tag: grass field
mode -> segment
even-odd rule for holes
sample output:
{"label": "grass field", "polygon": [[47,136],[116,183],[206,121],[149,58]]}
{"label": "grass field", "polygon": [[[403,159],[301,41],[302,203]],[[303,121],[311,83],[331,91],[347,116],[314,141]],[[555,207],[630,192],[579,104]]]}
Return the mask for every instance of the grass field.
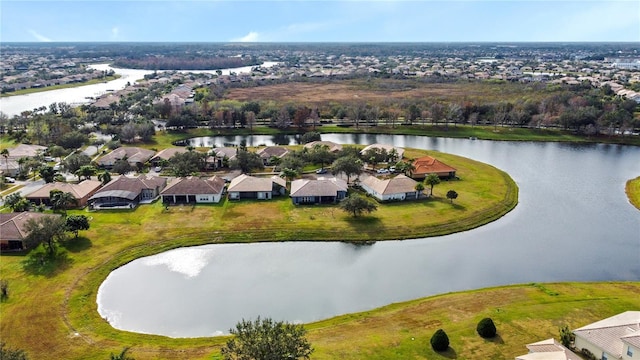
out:
{"label": "grass field", "polygon": [[629,199],[630,203],[640,210],[640,177],[630,180],[626,183],[626,187],[625,189],[627,196]]}
{"label": "grass field", "polygon": [[115,75],[113,76],[108,76],[104,78],[88,80],[89,81],[78,83],[71,83],[67,84],[55,85],[45,87],[37,88],[24,89],[2,94],[1,93],[0,97],[7,97],[21,95],[60,89],[77,87],[105,82],[117,79],[121,77],[121,75]]}
{"label": "grass field", "polygon": [[[88,359],[103,358],[125,346],[135,346],[137,359],[156,358],[185,358],[180,351],[187,351],[190,358],[204,358],[213,351],[212,344],[221,343],[222,339],[198,339],[176,340],[115,330],[98,315],[96,307],[96,292],[99,285],[111,270],[136,258],[183,246],[222,242],[305,240],[383,240],[435,235],[469,229],[500,217],[517,204],[517,188],[508,175],[488,165],[452,155],[408,149],[406,154],[411,157],[428,153],[457,168],[461,180],[443,182],[434,188],[434,198],[415,202],[382,204],[372,215],[355,219],[333,206],[295,207],[287,197],[266,202],[250,201],[228,202],[212,205],[171,207],[167,210],[159,203],[144,205],[133,211],[123,210],[100,212],[70,211],[91,216],[91,229],[82,233],[80,239],[68,240],[64,245],[66,257],[54,266],[49,264],[43,267],[28,261],[29,257],[21,255],[2,255],[0,270],[3,279],[10,282],[10,298],[2,306],[1,336],[9,345],[25,349],[36,359]],[[450,189],[455,189],[460,195],[452,205],[443,195]]]}

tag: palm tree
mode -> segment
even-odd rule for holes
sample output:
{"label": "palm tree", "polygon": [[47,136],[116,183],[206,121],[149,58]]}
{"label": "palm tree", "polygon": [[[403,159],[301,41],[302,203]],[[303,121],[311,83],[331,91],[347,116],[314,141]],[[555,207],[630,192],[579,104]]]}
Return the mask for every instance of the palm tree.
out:
{"label": "palm tree", "polygon": [[281,172],[280,176],[286,179],[289,184],[294,178],[295,178],[300,175],[299,174],[298,171],[294,170],[296,169],[284,168]]}
{"label": "palm tree", "polygon": [[98,180],[100,180],[101,181],[103,185],[105,185],[111,181],[111,175],[109,171],[107,170],[105,170],[99,174],[98,175]]}
{"label": "palm tree", "polygon": [[6,174],[8,174],[8,161],[9,153],[8,149],[5,148],[1,150],[0,153],[5,159],[5,162]]}
{"label": "palm tree", "polygon": [[86,179],[90,179],[91,176],[95,175],[96,171],[95,167],[94,167],[90,165],[82,165],[75,173],[75,175],[78,176],[78,180],[79,182],[83,176]]}
{"label": "palm tree", "polygon": [[429,185],[430,187],[430,195],[428,196],[432,196],[433,194],[433,187],[438,184],[440,183],[440,179],[438,175],[433,173],[430,173],[425,179],[425,184]]}
{"label": "palm tree", "polygon": [[423,183],[421,182],[417,182],[415,186],[415,190],[417,191],[417,196],[415,197],[419,198],[421,193],[423,192],[425,188]]}
{"label": "palm tree", "polygon": [[50,197],[51,205],[54,210],[58,210],[59,209],[63,210],[65,217],[66,215],[66,211],[69,206],[77,204],[77,200],[72,193],[67,192],[63,192],[59,190],[52,190],[50,193]]}

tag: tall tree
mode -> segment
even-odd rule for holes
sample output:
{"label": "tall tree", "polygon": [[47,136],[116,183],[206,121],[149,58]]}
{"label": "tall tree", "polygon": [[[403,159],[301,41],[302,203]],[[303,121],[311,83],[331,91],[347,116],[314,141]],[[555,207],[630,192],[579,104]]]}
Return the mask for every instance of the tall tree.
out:
{"label": "tall tree", "polygon": [[424,181],[426,185],[429,185],[430,187],[430,195],[428,196],[433,196],[433,189],[435,185],[440,184],[441,181],[438,175],[431,173],[433,174],[428,174]]}
{"label": "tall tree", "polygon": [[1,150],[0,153],[5,160],[5,168],[7,175],[8,173],[8,164],[9,150],[6,148],[5,148]]}
{"label": "tall tree", "polygon": [[4,200],[5,205],[9,207],[14,212],[23,212],[28,210],[30,206],[30,202],[23,197],[21,195],[19,192],[13,192],[5,197]]}
{"label": "tall tree", "polygon": [[89,219],[84,215],[71,215],[66,218],[65,222],[65,226],[66,230],[74,233],[76,240],[78,237],[80,230],[88,230],[90,227]]}
{"label": "tall tree", "polygon": [[75,174],[75,172],[83,166],[91,164],[91,159],[88,155],[82,154],[74,154],[69,156],[62,161],[62,165],[64,169],[70,173]]}
{"label": "tall tree", "polygon": [[57,175],[57,171],[51,166],[47,165],[42,165],[38,170],[38,172],[40,176],[45,182],[46,183],[52,183]]}
{"label": "tall tree", "polygon": [[65,221],[63,217],[57,216],[44,216],[37,219],[30,219],[25,223],[24,228],[27,234],[25,241],[28,247],[36,246],[41,243],[44,245],[49,255],[55,254],[57,242],[63,240],[65,235]]}
{"label": "tall tree", "polygon": [[340,202],[340,208],[345,211],[351,213],[353,217],[357,217],[365,213],[370,213],[377,210],[377,205],[371,201],[364,197],[356,194],[352,194]]}
{"label": "tall tree", "polygon": [[286,179],[289,184],[294,178],[295,178],[300,175],[299,174],[298,171],[294,169],[284,168],[281,173],[280,176]]}
{"label": "tall tree", "polygon": [[75,175],[78,176],[78,181],[82,181],[82,178],[89,179],[96,174],[97,171],[95,167],[91,165],[82,165],[75,173]]}
{"label": "tall tree", "polygon": [[100,180],[101,181],[103,185],[105,185],[111,181],[112,177],[111,178],[111,173],[107,170],[105,170],[98,174],[98,180]]}
{"label": "tall tree", "polygon": [[276,322],[270,319],[261,319],[259,316],[254,322],[243,320],[237,324],[236,328],[230,330],[231,334],[235,336],[222,347],[221,352],[225,360],[249,360],[254,359],[267,360],[302,359],[300,358],[309,359],[314,350],[306,338],[306,331],[302,325],[292,324],[281,322]]}
{"label": "tall tree", "polygon": [[66,217],[66,212],[68,208],[76,204],[77,204],[77,200],[72,193],[68,192],[64,192],[56,189],[50,191],[50,199],[51,205],[53,210],[62,210]]}
{"label": "tall tree", "polygon": [[335,160],[332,165],[332,173],[335,175],[343,173],[347,176],[347,183],[349,183],[350,177],[354,175],[358,175],[362,173],[362,162],[360,159],[353,156],[344,156],[346,157],[341,157]]}

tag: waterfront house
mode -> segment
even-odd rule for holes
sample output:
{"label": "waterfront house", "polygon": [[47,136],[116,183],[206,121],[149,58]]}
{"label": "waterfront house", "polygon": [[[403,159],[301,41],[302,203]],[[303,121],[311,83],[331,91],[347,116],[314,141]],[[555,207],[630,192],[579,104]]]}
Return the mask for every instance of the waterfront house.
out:
{"label": "waterfront house", "polygon": [[430,156],[425,156],[415,159],[412,163],[414,168],[411,172],[411,177],[415,179],[422,179],[426,177],[430,174],[435,174],[442,178],[455,178],[456,174],[456,169]]}
{"label": "waterfront house", "polygon": [[136,147],[120,147],[98,159],[97,164],[101,167],[107,169],[111,169],[118,160],[125,159],[131,166],[139,169],[155,155],[155,151]]}
{"label": "waterfront house", "polygon": [[56,190],[62,191],[64,193],[71,193],[76,201],[76,206],[79,208],[86,206],[90,197],[96,193],[102,185],[101,181],[93,180],[85,180],[77,184],[60,182],[47,183],[40,188],[32,192],[25,196],[27,200],[36,205],[43,204],[47,206],[51,206],[51,202],[50,195],[51,191]]}
{"label": "waterfront house", "polygon": [[269,178],[255,177],[243,174],[233,179],[232,179],[228,187],[228,196],[230,200],[245,199],[259,199],[266,200],[271,199],[275,195],[282,195],[285,193],[286,185],[286,180],[276,176]]}
{"label": "waterfront house", "polygon": [[24,227],[29,220],[37,220],[44,217],[59,216],[54,214],[47,214],[36,212],[14,212],[12,213],[0,213],[0,252],[13,251],[18,251],[26,249],[26,245],[24,241],[28,234]]}
{"label": "waterfront house", "polygon": [[627,311],[616,315],[590,324],[574,330],[575,340],[574,344],[575,348],[583,352],[586,350],[599,359],[608,360],[616,359],[633,360],[640,357],[640,311]]}
{"label": "waterfront house", "polygon": [[164,189],[167,183],[167,179],[163,177],[145,175],[141,175],[137,177],[128,177],[123,175],[112,180],[90,197],[88,202],[93,209],[124,208],[134,208],[140,203],[148,203],[156,199],[160,196],[160,192]]}
{"label": "waterfront house", "polygon": [[551,337],[550,339],[545,340],[534,343],[528,344],[526,346],[530,353],[515,357],[515,360],[581,360],[583,359]]}
{"label": "waterfront house", "polygon": [[417,199],[419,196],[419,192],[415,189],[417,182],[414,180],[402,174],[395,177],[386,179],[381,179],[374,176],[367,175],[362,179],[360,181],[360,186],[370,195],[374,197],[379,201],[385,201],[398,200],[403,201],[407,199]]}
{"label": "waterfront house", "polygon": [[294,205],[307,204],[316,204],[335,203],[345,198],[347,193],[348,187],[346,181],[336,178],[320,178],[316,179],[298,179],[291,182],[291,187],[290,196]]}
{"label": "waterfront house", "polygon": [[197,177],[190,176],[190,177],[175,178],[161,193],[163,204],[169,205],[178,204],[207,203],[219,203],[225,190],[225,179],[215,176],[206,179]]}
{"label": "waterfront house", "polygon": [[267,166],[269,165],[273,165],[271,162],[272,158],[276,158],[280,159],[290,152],[289,150],[283,147],[275,146],[268,146],[263,148],[258,149],[256,152],[260,157],[262,159],[263,165]]}

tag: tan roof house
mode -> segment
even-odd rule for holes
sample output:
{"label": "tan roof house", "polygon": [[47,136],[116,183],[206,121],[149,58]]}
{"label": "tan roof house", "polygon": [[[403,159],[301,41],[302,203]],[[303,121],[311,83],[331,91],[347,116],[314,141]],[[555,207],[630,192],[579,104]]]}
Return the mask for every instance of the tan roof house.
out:
{"label": "tan roof house", "polygon": [[175,155],[178,154],[185,153],[190,150],[185,147],[170,147],[172,148],[167,148],[160,151],[151,157],[150,161],[154,167],[160,165],[163,161],[167,161]]}
{"label": "tan roof house", "polygon": [[197,177],[185,177],[173,179],[161,193],[163,204],[171,205],[176,204],[205,203],[219,203],[225,190],[225,180],[217,176],[204,179]]}
{"label": "tan roof house", "polygon": [[230,200],[245,199],[259,199],[266,200],[271,199],[273,195],[283,195],[286,188],[286,180],[276,176],[269,178],[255,177],[243,174],[233,179],[232,179],[228,187],[228,196]]}
{"label": "tan roof house", "polygon": [[320,178],[316,179],[298,179],[291,182],[291,187],[290,196],[294,205],[307,204],[312,204],[335,203],[345,198],[348,190],[348,187],[346,181],[336,178]]}
{"label": "tan roof house", "polygon": [[616,359],[633,360],[640,357],[640,311],[627,311],[616,315],[596,322],[574,330],[575,340],[575,348],[584,351],[585,348],[598,359],[609,360]]}
{"label": "tan roof house", "polygon": [[25,224],[31,219],[36,220],[43,217],[54,216],[60,216],[53,214],[48,214],[33,212],[16,212],[12,213],[0,213],[0,252],[13,251],[18,251],[26,249],[26,245],[24,244],[24,240],[28,234],[25,228]]}
{"label": "tan roof house", "polygon": [[338,152],[342,150],[342,145],[329,141],[315,141],[304,144],[304,148],[311,149],[313,149],[316,145],[323,146],[327,146],[330,152],[334,153]]}
{"label": "tan roof house", "polygon": [[140,203],[148,203],[159,197],[161,192],[165,187],[167,183],[167,179],[163,177],[145,175],[141,175],[137,177],[129,177],[122,175],[112,180],[104,186],[97,192],[89,198],[89,203],[93,209],[126,208],[134,208]]}
{"label": "tan roof house", "polygon": [[281,158],[288,154],[289,150],[283,147],[275,146],[268,146],[260,149],[255,152],[259,155],[263,162],[263,165],[271,165],[271,161],[272,157]]}
{"label": "tan roof house", "polygon": [[411,173],[411,177],[415,179],[420,179],[424,178],[430,174],[435,174],[443,178],[455,178],[456,169],[430,156],[425,156],[416,159],[412,162],[414,169]]}
{"label": "tan roof house", "polygon": [[404,149],[399,147],[394,146],[389,144],[384,144],[376,143],[367,146],[360,151],[360,154],[363,155],[368,151],[371,149],[376,149],[383,150],[389,155],[395,152],[395,161],[398,161],[402,159],[404,155]]}
{"label": "tan roof house", "polygon": [[554,339],[549,339],[526,345],[526,346],[530,353],[515,357],[515,360],[581,360],[583,359]]}
{"label": "tan roof house", "polygon": [[58,190],[67,193],[71,193],[74,197],[76,199],[77,207],[82,207],[86,206],[90,197],[97,192],[102,185],[101,181],[93,180],[85,180],[77,184],[59,182],[49,183],[25,196],[26,199],[36,205],[43,204],[50,206],[51,205],[50,192],[53,190]]}
{"label": "tan roof house", "polygon": [[155,155],[155,151],[136,147],[120,147],[105,155],[97,160],[98,165],[105,168],[111,169],[117,160],[126,159],[130,165],[139,168],[148,161]]}
{"label": "tan roof house", "polygon": [[47,149],[47,147],[38,145],[26,144],[20,144],[15,147],[8,149],[9,155],[9,159],[13,159],[17,160],[24,157],[34,157],[43,154]]}
{"label": "tan roof house", "polygon": [[417,182],[414,180],[402,174],[395,177],[387,179],[381,179],[374,176],[366,176],[360,180],[360,185],[366,192],[380,201],[389,201],[396,200],[403,201],[407,199],[417,199],[419,196],[419,192],[415,189]]}

